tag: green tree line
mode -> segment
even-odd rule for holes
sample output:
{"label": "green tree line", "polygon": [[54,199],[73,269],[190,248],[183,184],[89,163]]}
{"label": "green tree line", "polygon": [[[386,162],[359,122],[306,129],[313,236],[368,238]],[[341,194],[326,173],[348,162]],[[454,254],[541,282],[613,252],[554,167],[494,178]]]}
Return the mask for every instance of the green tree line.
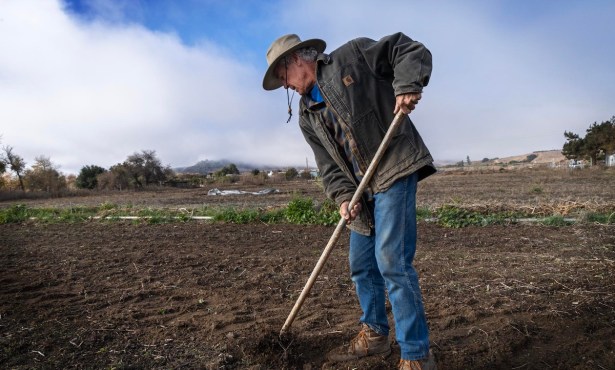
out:
{"label": "green tree line", "polygon": [[[50,158],[42,155],[37,157],[30,168],[21,156],[17,155],[12,146],[3,146],[0,150],[0,189],[18,189],[22,191],[40,191],[50,193],[59,193],[70,188],[72,183],[76,188],[83,189],[116,190],[139,189],[154,185],[163,185],[176,186],[181,183],[199,184],[203,179],[203,175],[178,175],[168,166],[164,166],[154,150],[143,150],[128,156],[125,161],[116,164],[107,169],[94,164],[83,166],[77,176],[71,175],[66,176],[60,172],[58,167],[52,162]],[[236,181],[240,172],[235,164],[231,163],[212,174],[215,179],[226,181]],[[286,172],[284,177],[288,180],[292,180],[300,176],[296,168],[290,168]],[[266,172],[260,176],[260,170],[253,170],[253,176],[267,178]],[[300,177],[306,179],[311,178],[309,172],[303,171]],[[15,177],[2,176],[6,172],[11,172]]]}
{"label": "green tree line", "polygon": [[615,154],[615,115],[610,120],[604,121],[599,124],[595,122],[587,128],[584,138],[574,132],[564,131],[566,142],[563,146],[562,153],[566,158],[578,160],[590,160],[594,163],[605,159],[606,155]]}
{"label": "green tree line", "polygon": [[[141,152],[129,155],[125,161],[112,166],[108,169],[95,165],[87,165],[81,168],[79,175],[74,179],[75,187],[83,189],[136,189],[145,187],[149,185],[159,185],[176,175],[169,166],[163,166],[155,151],[151,150],[142,150]],[[16,177],[16,187],[23,191],[40,191],[55,193],[67,189],[69,180],[48,157],[42,155],[37,157],[31,167],[27,169],[25,160],[15,152],[13,147],[7,145],[2,147],[0,154],[0,175],[10,170]],[[4,176],[0,176],[0,190],[6,187]]]}

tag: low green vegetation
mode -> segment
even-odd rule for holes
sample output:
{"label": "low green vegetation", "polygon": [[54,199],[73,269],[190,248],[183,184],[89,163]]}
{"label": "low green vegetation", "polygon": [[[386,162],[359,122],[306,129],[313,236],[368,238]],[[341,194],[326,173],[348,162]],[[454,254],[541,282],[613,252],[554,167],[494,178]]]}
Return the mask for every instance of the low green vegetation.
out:
{"label": "low green vegetation", "polygon": [[218,221],[234,223],[241,224],[245,224],[253,222],[260,221],[266,222],[264,218],[260,216],[265,216],[265,214],[261,214],[259,211],[254,209],[238,210],[231,208],[225,208],[218,212],[213,215],[214,220]]}
{"label": "low green vegetation", "polygon": [[434,211],[432,217],[434,217],[439,225],[454,228],[459,228],[469,226],[477,226],[498,225],[512,223],[518,219],[520,215],[512,212],[486,212],[484,213],[459,207],[455,205],[444,205]]}
{"label": "low green vegetation", "polygon": [[71,207],[62,209],[48,208],[29,208],[24,205],[13,205],[15,206],[0,210],[0,224],[23,222],[31,219],[35,219],[44,222],[78,222],[86,220],[93,216],[97,212],[97,208],[83,207]]}
{"label": "low green vegetation", "polygon": [[309,224],[334,225],[338,223],[340,218],[338,210],[335,204],[329,200],[317,206],[311,198],[297,197],[291,201],[285,211],[285,218],[289,223],[298,224]]}
{"label": "low green vegetation", "polygon": [[[281,223],[322,225],[331,226],[337,224],[340,218],[337,206],[329,200],[319,203],[310,198],[297,196],[290,201],[286,207],[273,209],[237,208],[217,208],[203,207],[191,209],[175,209],[137,208],[130,204],[122,206],[112,203],[103,203],[96,207],[38,208],[31,208],[22,204],[0,209],[0,224],[19,223],[29,221],[48,223],[68,223],[95,220],[110,222],[129,219],[134,222],[154,224],[191,221],[195,219],[205,219],[221,222],[244,224],[259,222],[269,224]],[[433,209],[422,207],[417,208],[417,220],[435,222],[443,227],[458,228],[473,226],[500,225],[517,223],[521,221],[530,221],[546,226],[561,227],[576,222],[587,222],[601,224],[615,224],[615,212],[609,214],[593,213],[586,214],[573,219],[557,214],[537,218],[531,215],[510,211],[476,210],[464,208],[453,203]]]}
{"label": "low green vegetation", "polygon": [[25,205],[16,205],[6,209],[3,209],[0,213],[0,224],[23,222],[29,218],[27,209]]}
{"label": "low green vegetation", "polygon": [[587,215],[586,216],[586,221],[589,222],[601,224],[614,224],[615,222],[615,212],[608,214],[591,213]]}
{"label": "low green vegetation", "polygon": [[174,222],[184,222],[201,217],[211,219],[215,221],[242,224],[254,222],[275,223],[334,225],[340,220],[337,208],[333,202],[327,201],[321,204],[315,203],[311,198],[297,197],[290,201],[286,208],[270,209],[265,210],[249,208],[244,209],[203,207],[196,209],[183,209],[176,210],[152,208],[136,208],[131,205],[122,206],[112,203],[104,203],[96,207],[42,208],[31,208],[21,204],[0,210],[0,224],[24,222],[30,220],[49,223],[60,222],[76,222],[90,220],[118,221],[127,219],[154,224]]}
{"label": "low green vegetation", "polygon": [[541,220],[541,224],[547,226],[552,226],[557,227],[566,226],[574,222],[570,221],[569,221],[565,219],[562,215],[552,215]]}

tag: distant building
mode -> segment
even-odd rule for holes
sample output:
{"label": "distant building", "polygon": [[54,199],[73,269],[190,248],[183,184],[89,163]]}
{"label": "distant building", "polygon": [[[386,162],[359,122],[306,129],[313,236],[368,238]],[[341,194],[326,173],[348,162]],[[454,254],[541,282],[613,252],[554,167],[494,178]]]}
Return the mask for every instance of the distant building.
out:
{"label": "distant building", "polygon": [[568,164],[569,168],[583,168],[584,166],[584,162],[585,161],[581,160],[570,159]]}
{"label": "distant building", "polygon": [[606,156],[606,166],[613,167],[615,167],[615,153],[611,154]]}

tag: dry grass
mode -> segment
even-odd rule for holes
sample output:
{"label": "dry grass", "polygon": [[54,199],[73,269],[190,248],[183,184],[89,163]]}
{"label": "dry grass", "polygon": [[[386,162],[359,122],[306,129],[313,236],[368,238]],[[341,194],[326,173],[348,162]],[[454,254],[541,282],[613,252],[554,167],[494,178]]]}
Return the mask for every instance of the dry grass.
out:
{"label": "dry grass", "polygon": [[535,216],[555,215],[582,215],[586,213],[594,213],[609,214],[615,211],[615,169],[593,168],[584,170],[538,169],[512,170],[491,172],[469,171],[443,172],[430,177],[419,184],[418,198],[417,199],[419,207],[435,209],[452,204],[458,207],[478,211],[482,213],[512,211]]}
{"label": "dry grass", "polygon": [[[418,207],[434,211],[446,205],[453,205],[458,208],[485,214],[512,212],[533,217],[542,217],[556,215],[584,218],[587,214],[615,215],[615,169],[595,168],[576,170],[542,168],[498,171],[477,170],[471,171],[442,171],[420,182],[417,197]],[[212,183],[203,188],[192,189],[156,188],[140,191],[89,192],[87,196],[67,196],[63,198],[13,199],[0,200],[0,208],[22,203],[33,207],[97,206],[104,203],[113,203],[119,206],[162,208],[184,208],[189,209],[222,204],[239,208],[247,206],[270,207],[283,207],[297,195],[309,197],[320,203],[325,198],[322,186],[318,181],[295,180],[290,182],[279,177],[266,179],[246,173],[236,183]],[[245,196],[219,197],[207,196],[207,191],[213,188],[254,191],[270,188],[279,189],[279,194],[251,199]]]}

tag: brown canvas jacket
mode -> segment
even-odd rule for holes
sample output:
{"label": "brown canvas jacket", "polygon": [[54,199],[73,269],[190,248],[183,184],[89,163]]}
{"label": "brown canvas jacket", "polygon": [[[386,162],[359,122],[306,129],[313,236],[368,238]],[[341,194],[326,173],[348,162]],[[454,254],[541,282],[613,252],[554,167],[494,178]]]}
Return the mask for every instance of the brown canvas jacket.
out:
{"label": "brown canvas jacket", "polygon": [[[352,152],[363,173],[367,169],[394,117],[395,96],[403,93],[420,92],[428,84],[432,68],[431,54],[425,46],[400,32],[375,41],[364,37],[352,40],[329,54],[319,54],[317,62],[317,84],[326,103],[335,113],[346,136],[355,140],[357,148]],[[311,113],[301,99],[299,125],[306,140],[313,150],[327,196],[338,204],[351,199],[358,184],[353,174],[353,169],[348,166],[325,125],[316,114]],[[371,192],[376,193],[387,190],[396,180],[418,171],[420,180],[434,173],[433,159],[411,120],[406,116],[406,124],[402,124],[383,157],[369,185]],[[360,216],[348,227],[362,234],[369,235],[371,231],[371,215],[365,203]]]}

